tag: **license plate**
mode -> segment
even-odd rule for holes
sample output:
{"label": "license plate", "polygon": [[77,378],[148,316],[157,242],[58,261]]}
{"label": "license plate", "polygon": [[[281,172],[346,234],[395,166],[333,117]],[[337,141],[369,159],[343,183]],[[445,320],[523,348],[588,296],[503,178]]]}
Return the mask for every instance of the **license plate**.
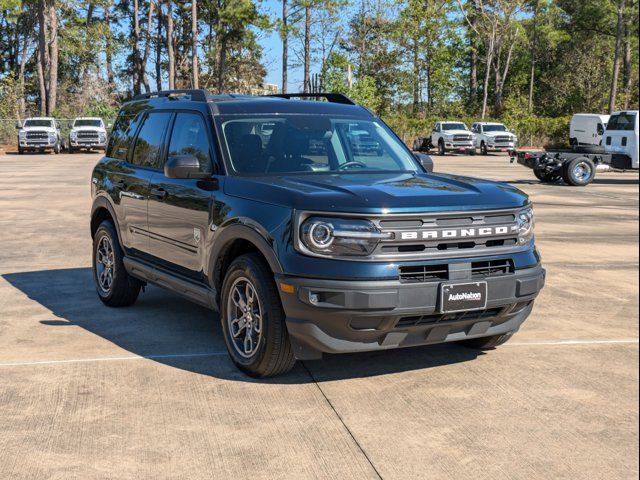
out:
{"label": "license plate", "polygon": [[447,313],[485,309],[487,304],[487,282],[472,282],[470,283],[448,284],[443,284],[441,288],[441,313]]}

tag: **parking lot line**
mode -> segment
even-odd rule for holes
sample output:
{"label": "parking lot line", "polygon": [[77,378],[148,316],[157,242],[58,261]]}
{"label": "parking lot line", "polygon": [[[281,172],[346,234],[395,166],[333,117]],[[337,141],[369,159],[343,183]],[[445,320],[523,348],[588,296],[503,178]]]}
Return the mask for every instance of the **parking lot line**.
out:
{"label": "parking lot line", "polygon": [[88,363],[97,362],[120,361],[152,359],[191,358],[228,355],[226,351],[223,352],[186,353],[182,354],[167,354],[141,355],[135,355],[116,357],[103,357],[87,358],[56,360],[30,361],[22,362],[18,362],[0,363],[0,367],[18,366],[41,365],[69,364],[74,363]]}
{"label": "parking lot line", "polygon": [[[192,358],[214,356],[225,356],[229,354],[225,351],[218,352],[189,353],[179,354],[136,355],[116,357],[102,357],[54,360],[32,361],[0,363],[1,367],[48,365],[99,362],[136,360],[151,359]],[[509,342],[501,346],[501,348],[507,346],[514,347],[537,346],[563,346],[586,345],[639,345],[640,339],[608,339],[606,340],[571,340],[549,341],[517,342]]]}

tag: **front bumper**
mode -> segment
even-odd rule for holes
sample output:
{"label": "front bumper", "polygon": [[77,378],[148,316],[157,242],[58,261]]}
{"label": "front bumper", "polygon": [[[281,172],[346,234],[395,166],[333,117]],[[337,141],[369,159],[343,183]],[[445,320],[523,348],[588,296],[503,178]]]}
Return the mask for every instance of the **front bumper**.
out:
{"label": "front bumper", "polygon": [[69,139],[69,146],[76,148],[89,148],[87,149],[95,148],[102,149],[106,147],[106,138],[104,141],[89,139],[77,139],[75,140]]}
{"label": "front bumper", "polygon": [[52,139],[19,139],[19,144],[20,148],[29,149],[53,148],[57,143],[57,139]]}
{"label": "front bumper", "polygon": [[472,141],[463,141],[465,142],[457,141],[453,141],[447,140],[443,143],[445,143],[445,148],[449,150],[471,150],[475,149]]}
{"label": "front bumper", "polygon": [[343,281],[310,279],[283,275],[276,278],[278,284],[285,283],[295,286],[295,294],[281,293],[287,326],[296,357],[300,359],[318,359],[325,353],[344,353],[387,349],[456,341],[472,338],[490,336],[516,331],[529,315],[535,298],[544,285],[545,270],[539,265],[532,268],[518,270],[510,274],[473,280],[486,280],[488,287],[486,310],[444,314],[439,313],[439,295],[441,283],[468,282],[469,278],[419,283],[403,283],[398,280],[384,281]]}
{"label": "front bumper", "polygon": [[509,151],[513,150],[516,148],[517,144],[513,142],[505,143],[493,143],[489,142],[488,145],[488,150]]}

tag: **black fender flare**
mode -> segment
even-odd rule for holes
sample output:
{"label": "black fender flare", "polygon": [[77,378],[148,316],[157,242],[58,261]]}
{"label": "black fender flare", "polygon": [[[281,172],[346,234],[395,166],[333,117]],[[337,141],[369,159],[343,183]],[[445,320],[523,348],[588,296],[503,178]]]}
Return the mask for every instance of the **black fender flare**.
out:
{"label": "black fender flare", "polygon": [[[122,247],[122,240],[120,237],[120,228],[118,219],[111,201],[104,195],[101,195],[96,197],[93,201],[91,209],[91,214],[90,229],[93,222],[94,217],[96,213],[99,209],[104,208],[108,210],[116,225],[115,226],[116,233],[118,236],[118,241]],[[93,239],[93,232],[91,232],[92,237]]]}
{"label": "black fender flare", "polygon": [[269,266],[274,274],[283,274],[283,269],[272,245],[273,241],[267,231],[259,225],[249,220],[236,219],[234,223],[219,228],[215,235],[209,261],[209,269],[210,281],[213,287],[215,283],[215,275],[216,261],[227,247],[235,240],[245,240],[253,244],[265,258]]}

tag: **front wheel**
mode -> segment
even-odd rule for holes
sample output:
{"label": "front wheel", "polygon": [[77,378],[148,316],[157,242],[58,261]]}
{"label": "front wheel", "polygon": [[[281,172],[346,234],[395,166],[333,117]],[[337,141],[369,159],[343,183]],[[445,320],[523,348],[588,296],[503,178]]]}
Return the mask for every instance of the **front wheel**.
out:
{"label": "front wheel", "polygon": [[466,347],[481,350],[487,350],[495,348],[505,343],[513,336],[513,332],[509,332],[504,334],[466,340],[463,340],[458,343]]}
{"label": "front wheel", "polygon": [[61,146],[59,141],[58,143],[56,143],[53,149],[53,151],[55,154],[59,154],[61,151]]}
{"label": "front wheel", "polygon": [[272,272],[259,255],[247,254],[238,257],[231,263],[224,278],[220,303],[221,307],[220,316],[225,343],[231,359],[239,369],[253,377],[271,377],[286,373],[294,366],[295,360],[286,327],[284,314]]}
{"label": "front wheel", "polygon": [[484,141],[482,141],[480,146],[480,150],[482,155],[486,155],[488,154],[488,150]]}
{"label": "front wheel", "polygon": [[445,155],[446,152],[444,142],[440,141],[439,140],[438,147],[438,151],[439,155]]}

